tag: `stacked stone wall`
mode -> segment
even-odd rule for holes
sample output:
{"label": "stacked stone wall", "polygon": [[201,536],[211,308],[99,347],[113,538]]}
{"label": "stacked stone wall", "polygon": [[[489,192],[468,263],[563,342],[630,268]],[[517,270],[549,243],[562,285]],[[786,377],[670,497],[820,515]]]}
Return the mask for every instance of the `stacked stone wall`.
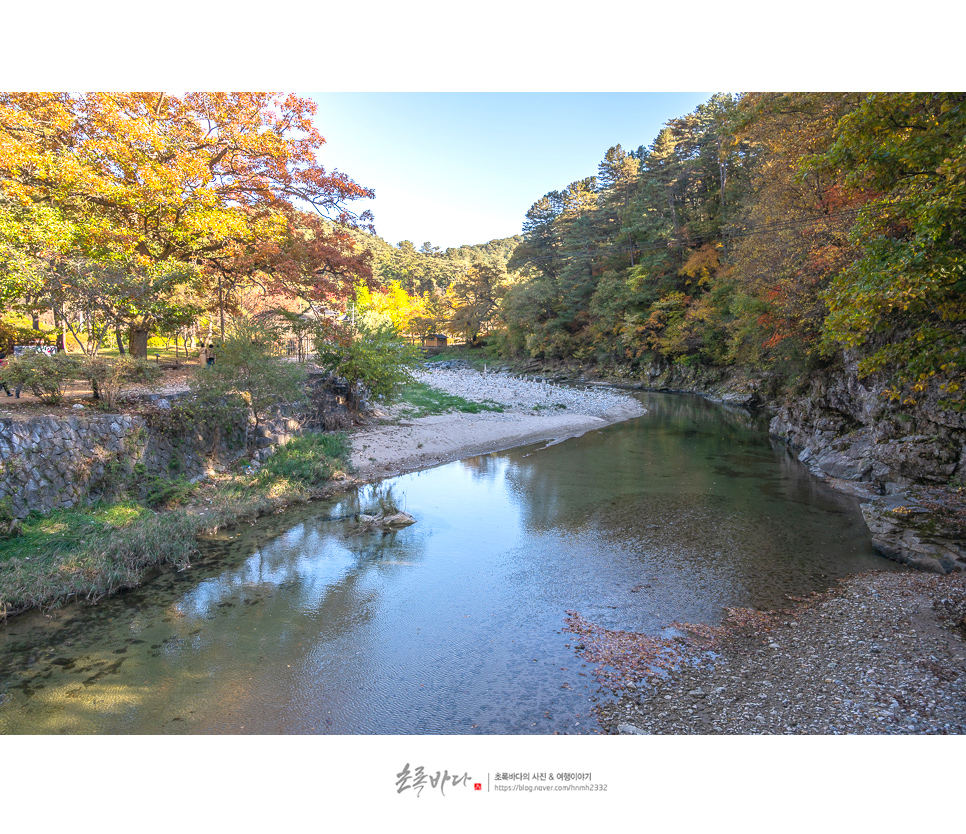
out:
{"label": "stacked stone wall", "polygon": [[217,426],[205,425],[185,432],[152,427],[140,415],[40,416],[27,419],[0,418],[0,509],[18,519],[33,511],[45,512],[109,499],[153,478],[198,480],[214,467],[226,465],[245,453],[247,422],[240,418],[237,425]]}

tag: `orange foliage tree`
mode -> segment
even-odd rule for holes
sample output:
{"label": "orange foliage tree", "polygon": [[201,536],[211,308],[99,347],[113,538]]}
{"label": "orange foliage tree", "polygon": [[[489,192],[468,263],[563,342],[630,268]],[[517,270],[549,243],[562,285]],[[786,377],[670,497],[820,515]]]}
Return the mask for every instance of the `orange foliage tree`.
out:
{"label": "orange foliage tree", "polygon": [[[347,203],[374,194],[337,170],[326,170],[316,157],[325,140],[311,121],[317,106],[310,100],[272,93],[129,93],[0,93],[0,194],[12,203],[55,205],[74,223],[79,256],[123,266],[135,283],[169,262],[216,263],[233,257],[272,254],[280,276],[311,276],[320,292],[325,284],[316,279],[325,268],[365,270],[364,260],[352,260],[348,239],[336,230],[341,226],[371,227],[371,215],[350,213]],[[153,319],[146,306],[131,303],[125,316],[132,354],[144,355]],[[296,208],[316,213],[313,221],[294,222]],[[312,227],[319,216],[329,219],[331,227]]]}

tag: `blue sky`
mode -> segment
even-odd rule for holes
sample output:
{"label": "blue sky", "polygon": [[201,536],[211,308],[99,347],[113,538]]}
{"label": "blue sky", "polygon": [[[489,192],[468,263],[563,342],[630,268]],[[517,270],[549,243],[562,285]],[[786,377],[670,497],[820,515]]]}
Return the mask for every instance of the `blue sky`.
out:
{"label": "blue sky", "polygon": [[376,200],[351,203],[353,210],[372,209],[377,233],[392,245],[408,238],[418,247],[427,241],[443,248],[483,242],[519,233],[527,210],[543,194],[594,174],[609,147],[620,143],[627,151],[651,143],[667,120],[690,112],[714,92],[634,93],[299,93],[318,102],[317,126],[326,140],[320,160],[327,169],[335,168],[376,192]]}

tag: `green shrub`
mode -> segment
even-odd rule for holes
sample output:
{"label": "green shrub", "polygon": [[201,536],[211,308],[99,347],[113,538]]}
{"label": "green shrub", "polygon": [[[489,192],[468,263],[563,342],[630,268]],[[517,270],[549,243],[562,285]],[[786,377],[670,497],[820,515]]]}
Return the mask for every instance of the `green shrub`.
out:
{"label": "green shrub", "polygon": [[301,364],[286,361],[276,356],[282,339],[278,329],[266,323],[251,320],[236,322],[231,333],[215,352],[216,358],[212,365],[200,367],[191,381],[192,388],[205,403],[217,404],[242,400],[248,408],[256,428],[278,405],[296,403],[305,398],[306,371]]}
{"label": "green shrub", "polygon": [[29,351],[18,357],[10,357],[0,373],[0,378],[7,386],[25,388],[47,404],[57,404],[62,400],[68,385],[79,377],[80,363],[76,358],[65,353],[57,353],[52,356],[38,351]]}
{"label": "green shrub", "polygon": [[423,359],[420,349],[401,340],[392,326],[383,324],[376,326],[359,325],[354,331],[330,324],[319,331],[316,337],[316,360],[318,365],[346,380],[350,388],[350,401],[358,409],[366,391],[375,399],[390,404],[397,399],[403,387],[413,379],[412,371],[422,363]]}
{"label": "green shrub", "polygon": [[80,364],[80,376],[91,383],[93,389],[104,406],[108,408],[115,408],[123,384],[134,382],[150,384],[160,378],[161,372],[156,364],[126,355],[116,359],[99,356],[85,358]]}
{"label": "green shrub", "polygon": [[265,463],[259,473],[259,480],[262,485],[273,479],[285,479],[310,487],[321,486],[329,480],[337,469],[342,469],[346,467],[349,454],[349,445],[344,433],[311,433],[293,439],[288,443],[280,447]]}

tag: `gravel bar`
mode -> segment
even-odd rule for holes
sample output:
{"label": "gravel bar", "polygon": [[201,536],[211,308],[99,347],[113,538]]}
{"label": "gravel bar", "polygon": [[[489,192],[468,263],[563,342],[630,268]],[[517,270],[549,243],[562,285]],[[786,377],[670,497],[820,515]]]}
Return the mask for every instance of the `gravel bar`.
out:
{"label": "gravel bar", "polygon": [[802,603],[791,612],[740,619],[723,629],[713,646],[689,647],[686,638],[680,641],[681,662],[669,672],[614,686],[620,699],[598,706],[598,718],[606,732],[622,734],[921,734],[962,734],[966,729],[966,574],[863,574],[843,581],[836,589]]}
{"label": "gravel bar", "polygon": [[431,369],[414,373],[419,382],[471,401],[488,401],[500,404],[508,411],[518,413],[532,413],[536,411],[565,411],[609,419],[615,413],[625,415],[629,407],[643,414],[645,409],[629,394],[596,386],[588,387],[563,386],[530,378],[522,378],[506,373],[483,373],[473,370]]}

